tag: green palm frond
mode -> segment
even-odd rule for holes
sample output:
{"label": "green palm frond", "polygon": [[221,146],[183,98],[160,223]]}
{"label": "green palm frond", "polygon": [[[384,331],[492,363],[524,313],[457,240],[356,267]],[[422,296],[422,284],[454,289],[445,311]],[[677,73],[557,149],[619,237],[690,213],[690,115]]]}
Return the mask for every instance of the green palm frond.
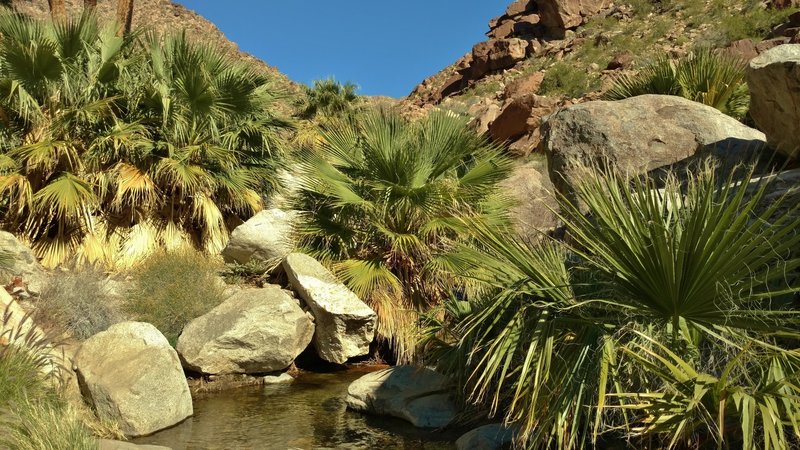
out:
{"label": "green palm frond", "polygon": [[497,184],[508,175],[511,166],[508,160],[500,156],[499,150],[474,133],[463,119],[443,114],[434,114],[420,123],[409,123],[394,113],[373,110],[358,121],[348,120],[333,122],[321,133],[318,145],[297,155],[301,190],[296,206],[307,218],[299,230],[302,246],[331,263],[351,287],[379,312],[378,330],[383,337],[397,345],[394,350],[405,359],[414,355],[413,337],[416,333],[417,315],[438,302],[449,288],[459,282],[451,273],[441,270],[436,257],[455,248],[455,243],[467,241],[470,233],[462,226],[464,218],[484,219],[499,224],[507,223],[507,216],[484,203],[499,191]]}
{"label": "green palm frond", "polygon": [[707,48],[702,48],[679,60],[674,61],[666,57],[662,57],[643,69],[637,75],[624,75],[616,79],[614,85],[604,95],[607,100],[617,100],[647,94],[676,95],[713,107],[737,119],[743,119],[749,108],[749,93],[745,84],[744,62]]}

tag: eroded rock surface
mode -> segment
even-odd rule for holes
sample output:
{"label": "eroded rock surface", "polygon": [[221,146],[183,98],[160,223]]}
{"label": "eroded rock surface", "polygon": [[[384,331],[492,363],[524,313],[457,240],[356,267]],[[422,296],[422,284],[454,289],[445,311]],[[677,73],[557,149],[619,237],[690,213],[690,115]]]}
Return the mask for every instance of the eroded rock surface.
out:
{"label": "eroded rock surface", "polygon": [[370,344],[374,339],[377,314],[320,263],[312,257],[301,253],[292,253],[283,261],[283,267],[293,288],[304,301],[315,317],[316,329],[314,336],[314,343],[320,357],[327,361],[340,364],[346,362],[349,358],[368,354]]}
{"label": "eroded rock surface", "polygon": [[148,435],[179,423],[193,414],[192,400],[187,382],[177,354],[163,335],[152,325],[140,322],[124,322],[112,326],[105,331],[93,336],[83,343],[75,358],[75,366],[82,394],[100,418],[116,422],[124,434],[129,437]]}
{"label": "eroded rock surface", "polygon": [[184,329],[178,340],[177,349],[185,367],[204,374],[267,373],[285,369],[310,343],[314,334],[314,322],[301,308],[296,300],[278,286],[269,285],[263,288],[251,288],[241,290],[206,314],[191,321]]}

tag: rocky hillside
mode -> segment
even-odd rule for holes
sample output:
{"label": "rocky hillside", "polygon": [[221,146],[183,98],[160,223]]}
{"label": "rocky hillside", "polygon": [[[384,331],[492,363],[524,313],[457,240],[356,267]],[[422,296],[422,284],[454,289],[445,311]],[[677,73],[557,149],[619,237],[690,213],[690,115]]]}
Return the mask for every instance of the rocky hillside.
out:
{"label": "rocky hillside", "polygon": [[[241,51],[235,43],[231,41],[211,22],[195,12],[169,0],[136,0],[134,3],[133,28],[153,30],[162,33],[179,31],[185,29],[188,37],[209,41],[227,50],[232,54],[250,61],[257,67],[274,76],[277,85],[291,94],[298,91],[298,86],[277,70],[259,59]],[[24,14],[39,18],[49,17],[49,9],[47,0],[11,0],[10,5],[16,10]],[[99,0],[97,4],[97,12],[101,19],[109,20],[114,18],[116,9],[116,0]],[[67,12],[71,15],[79,15],[83,10],[83,0],[65,0]]]}
{"label": "rocky hillside", "polygon": [[539,126],[542,117],[565,105],[599,98],[619,74],[634,72],[661,55],[681,56],[698,47],[726,48],[732,54],[747,59],[779,44],[799,41],[800,15],[793,15],[800,3],[794,0],[570,0],[516,0],[500,16],[490,20],[486,41],[476,44],[471,51],[456,62],[422,82],[406,99],[406,110],[418,111],[438,106],[475,117],[479,129],[487,131],[496,142],[505,144],[513,155],[523,157],[535,151],[540,139]]}

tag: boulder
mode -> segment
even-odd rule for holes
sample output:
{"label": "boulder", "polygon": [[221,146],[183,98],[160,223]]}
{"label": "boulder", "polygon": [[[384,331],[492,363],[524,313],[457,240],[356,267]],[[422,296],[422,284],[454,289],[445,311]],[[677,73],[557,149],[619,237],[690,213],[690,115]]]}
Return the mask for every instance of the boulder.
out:
{"label": "boulder", "polygon": [[538,6],[542,24],[549,29],[555,31],[562,31],[575,28],[584,23],[588,19],[612,5],[613,0],[538,0]]}
{"label": "boulder", "polygon": [[129,442],[105,439],[98,439],[98,450],[172,450],[168,447],[153,445],[139,445]]}
{"label": "boulder", "polygon": [[516,63],[525,59],[527,55],[528,42],[524,40],[516,38],[511,38],[507,39],[493,39],[478,44],[473,47],[472,55],[473,59],[469,71],[470,78],[474,80],[480,78],[487,73],[513,67]]}
{"label": "boulder", "polygon": [[776,47],[765,52],[750,61],[747,71],[747,80],[751,95],[750,113],[757,127],[766,133],[768,144],[779,152],[793,158],[797,157],[800,152],[800,95],[800,44],[790,44]]}
{"label": "boulder", "polygon": [[505,20],[497,26],[490,31],[487,35],[493,38],[502,39],[510,37],[514,34],[516,22],[512,20]]}
{"label": "boulder", "polygon": [[493,140],[498,143],[503,143],[514,140],[538,128],[541,123],[541,118],[551,113],[558,106],[558,99],[529,94],[508,101],[502,111],[488,127],[488,131]]}
{"label": "boulder", "polygon": [[40,293],[47,280],[47,275],[45,270],[39,263],[30,248],[23,244],[12,234],[4,231],[0,231],[0,250],[10,256],[12,260],[10,266],[5,268],[0,268],[0,286],[6,285],[12,282],[18,276],[22,283],[27,287],[27,291],[34,294]]}
{"label": "boulder", "polygon": [[494,121],[501,112],[501,106],[494,102],[491,102],[487,104],[477,104],[468,111],[470,115],[474,117],[473,123],[477,132],[481,134],[486,133],[488,130],[490,123]]}
{"label": "boulder", "polygon": [[280,260],[292,250],[294,244],[291,239],[292,228],[298,212],[278,209],[269,209],[260,212],[233,230],[229,243],[222,252],[225,261],[243,264],[253,260],[268,262]]}
{"label": "boulder", "polygon": [[514,430],[498,423],[481,426],[466,433],[459,438],[456,442],[456,450],[500,450],[508,447],[513,443],[514,435]]}
{"label": "boulder", "polygon": [[592,164],[606,161],[629,173],[642,173],[685,160],[697,154],[724,157],[726,162],[751,162],[764,147],[765,137],[760,131],[750,128],[711,107],[675,96],[645,95],[618,101],[594,101],[571,106],[558,111],[543,122],[540,149],[547,154],[550,177],[556,189],[574,200],[574,184],[579,176],[574,163]]}
{"label": "boulder", "polygon": [[447,392],[447,378],[431,369],[408,366],[396,366],[367,374],[350,384],[345,404],[351,409],[377,415],[391,416],[406,420],[417,427],[428,428],[440,428],[451,424],[458,410]]}
{"label": "boulder", "polygon": [[519,97],[525,95],[537,93],[542,82],[543,82],[545,73],[543,72],[535,72],[518,78],[508,84],[505,88],[504,93],[504,97],[508,99]]}
{"label": "boulder", "polygon": [[188,385],[177,354],[163,335],[152,325],[139,322],[124,322],[112,326],[105,331],[93,336],[83,343],[75,358],[74,362],[81,390],[86,400],[94,409],[101,420],[110,420],[116,422],[122,432],[129,437],[148,435],[179,423],[193,414],[192,401]]}
{"label": "boulder", "polygon": [[628,51],[622,51],[624,52],[617,53],[607,65],[606,69],[609,70],[627,69],[631,66],[634,60],[634,56],[632,52]]}
{"label": "boulder", "polygon": [[506,8],[506,16],[513,16],[521,14],[527,11],[535,9],[536,5],[536,0],[516,0]]}
{"label": "boulder", "polygon": [[552,231],[558,226],[558,219],[554,211],[557,211],[558,204],[553,191],[553,186],[549,178],[544,158],[540,157],[516,166],[509,177],[501,183],[501,188],[515,203],[511,210],[511,216],[518,235],[527,241],[534,242],[545,233]]}
{"label": "boulder", "polygon": [[191,321],[184,329],[178,340],[177,349],[185,368],[205,374],[240,374],[269,373],[287,368],[293,361],[310,343],[314,334],[314,325],[311,319],[301,308],[296,300],[276,285],[268,285],[263,288],[251,288],[241,290],[206,314]]}
{"label": "boulder", "polygon": [[327,361],[340,364],[346,362],[349,358],[368,354],[370,345],[374,338],[377,317],[375,312],[361,300],[318,261],[307,255],[299,253],[291,253],[283,260],[283,267],[293,288],[304,301],[315,317],[316,329],[314,336],[315,347],[320,357]]}

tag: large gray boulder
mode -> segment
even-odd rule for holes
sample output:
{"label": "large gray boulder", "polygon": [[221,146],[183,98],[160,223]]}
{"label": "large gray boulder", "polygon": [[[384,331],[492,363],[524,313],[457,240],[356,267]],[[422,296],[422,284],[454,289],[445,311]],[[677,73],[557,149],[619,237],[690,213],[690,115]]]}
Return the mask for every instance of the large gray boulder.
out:
{"label": "large gray boulder", "polygon": [[800,44],[786,44],[770,49],[751,60],[747,72],[747,79],[751,94],[750,113],[757,127],[765,132],[769,145],[785,155],[794,158],[800,154],[800,97]]}
{"label": "large gray boulder", "polygon": [[315,347],[320,357],[327,361],[340,364],[346,362],[349,358],[368,354],[370,345],[374,338],[377,317],[375,312],[360,299],[317,260],[307,255],[299,253],[290,253],[283,262],[283,267],[293,288],[305,302],[315,317],[316,327],[314,338]]}
{"label": "large gray boulder", "polygon": [[263,288],[243,289],[206,314],[191,321],[184,329],[178,340],[177,349],[186,368],[205,374],[268,373],[285,369],[310,343],[314,334],[314,323],[307,313],[302,310],[297,301],[278,286],[270,285]]}
{"label": "large gray boulder", "polygon": [[580,165],[606,162],[629,174],[643,173],[705,154],[716,156],[727,162],[750,162],[766,145],[764,134],[743,124],[711,107],[675,96],[643,95],[619,101],[594,101],[567,107],[548,117],[542,125],[542,150],[547,154],[550,177],[556,189],[571,199],[574,194],[574,185],[581,177]]}
{"label": "large gray boulder", "polygon": [[461,436],[456,442],[456,446],[457,450],[500,450],[508,447],[513,443],[514,435],[514,430],[498,423],[481,426],[470,431]]}
{"label": "large gray boulder", "polygon": [[179,423],[193,414],[192,401],[188,385],[177,354],[163,335],[152,325],[140,322],[123,322],[93,336],[83,343],[75,358],[74,362],[82,394],[101,419],[115,421],[125,435],[129,437],[148,435]]}
{"label": "large gray boulder", "polygon": [[14,277],[20,277],[25,285],[27,285],[27,291],[34,294],[40,293],[47,280],[47,275],[45,270],[39,263],[30,248],[23,244],[12,234],[4,231],[0,231],[0,252],[5,253],[11,257],[11,263],[9,267],[0,267],[0,286],[6,285],[12,281]]}
{"label": "large gray boulder", "polygon": [[235,262],[243,264],[253,260],[267,262],[278,261],[287,255],[292,249],[294,245],[292,238],[292,229],[298,213],[294,211],[286,211],[279,209],[269,209],[260,212],[244,223],[234,229],[229,242],[222,254],[226,262]]}
{"label": "large gray boulder", "polygon": [[457,413],[457,409],[448,392],[447,379],[442,375],[430,369],[407,366],[398,366],[366,374],[349,385],[346,404],[351,409],[377,415],[391,416],[406,420],[417,427],[428,428],[441,428],[450,424]]}

